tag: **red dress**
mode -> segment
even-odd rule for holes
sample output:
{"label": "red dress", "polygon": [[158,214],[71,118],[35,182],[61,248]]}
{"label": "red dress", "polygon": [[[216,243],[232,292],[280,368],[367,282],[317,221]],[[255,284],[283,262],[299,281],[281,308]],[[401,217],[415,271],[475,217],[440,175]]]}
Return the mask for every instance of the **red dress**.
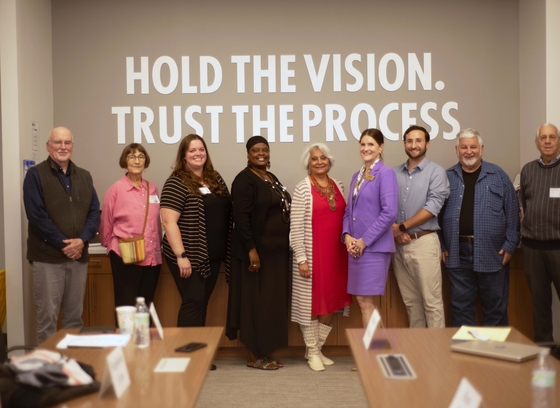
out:
{"label": "red dress", "polygon": [[343,197],[336,184],[333,182],[336,194],[336,211],[331,211],[327,199],[320,194],[313,185],[311,186],[313,202],[312,215],[312,234],[313,244],[312,253],[313,259],[312,282],[312,315],[323,315],[332,313],[352,303],[351,297],[347,292],[348,266],[348,257],[345,245],[341,242],[342,222],[346,205]]}

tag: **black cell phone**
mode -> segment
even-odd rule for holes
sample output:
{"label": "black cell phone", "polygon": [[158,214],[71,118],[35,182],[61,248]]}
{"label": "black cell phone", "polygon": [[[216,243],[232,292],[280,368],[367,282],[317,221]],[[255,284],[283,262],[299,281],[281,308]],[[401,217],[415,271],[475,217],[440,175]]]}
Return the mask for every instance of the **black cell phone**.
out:
{"label": "black cell phone", "polygon": [[201,343],[193,342],[182,346],[175,349],[176,352],[192,352],[205,347],[208,345],[205,343]]}
{"label": "black cell phone", "polygon": [[386,360],[390,368],[393,375],[401,376],[406,374],[406,373],[400,359],[392,355],[389,355]]}

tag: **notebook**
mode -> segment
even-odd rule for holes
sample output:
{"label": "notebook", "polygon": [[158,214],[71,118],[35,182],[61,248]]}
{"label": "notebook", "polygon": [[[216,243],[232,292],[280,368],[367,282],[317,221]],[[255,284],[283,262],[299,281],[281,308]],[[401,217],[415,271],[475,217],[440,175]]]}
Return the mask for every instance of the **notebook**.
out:
{"label": "notebook", "polygon": [[517,362],[522,362],[536,357],[539,353],[540,347],[533,345],[529,345],[516,343],[495,341],[489,340],[487,341],[475,340],[458,343],[451,344],[451,350],[453,351],[500,359]]}

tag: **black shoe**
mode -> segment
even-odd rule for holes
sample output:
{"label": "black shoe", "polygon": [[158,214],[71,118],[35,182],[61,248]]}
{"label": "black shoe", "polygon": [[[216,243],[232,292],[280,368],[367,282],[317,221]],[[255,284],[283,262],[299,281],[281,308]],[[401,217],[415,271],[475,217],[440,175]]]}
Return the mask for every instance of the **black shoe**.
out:
{"label": "black shoe", "polygon": [[217,369],[216,365],[215,364],[211,364],[210,370],[213,371]]}

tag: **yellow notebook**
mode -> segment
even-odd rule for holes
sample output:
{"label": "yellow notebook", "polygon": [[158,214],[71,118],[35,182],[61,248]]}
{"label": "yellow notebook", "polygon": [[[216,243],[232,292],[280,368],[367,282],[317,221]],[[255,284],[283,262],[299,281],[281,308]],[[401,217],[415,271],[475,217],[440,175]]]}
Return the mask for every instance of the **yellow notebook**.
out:
{"label": "yellow notebook", "polygon": [[505,341],[511,331],[511,327],[488,327],[466,326],[461,326],[461,328],[456,332],[452,338],[453,341],[484,340]]}

